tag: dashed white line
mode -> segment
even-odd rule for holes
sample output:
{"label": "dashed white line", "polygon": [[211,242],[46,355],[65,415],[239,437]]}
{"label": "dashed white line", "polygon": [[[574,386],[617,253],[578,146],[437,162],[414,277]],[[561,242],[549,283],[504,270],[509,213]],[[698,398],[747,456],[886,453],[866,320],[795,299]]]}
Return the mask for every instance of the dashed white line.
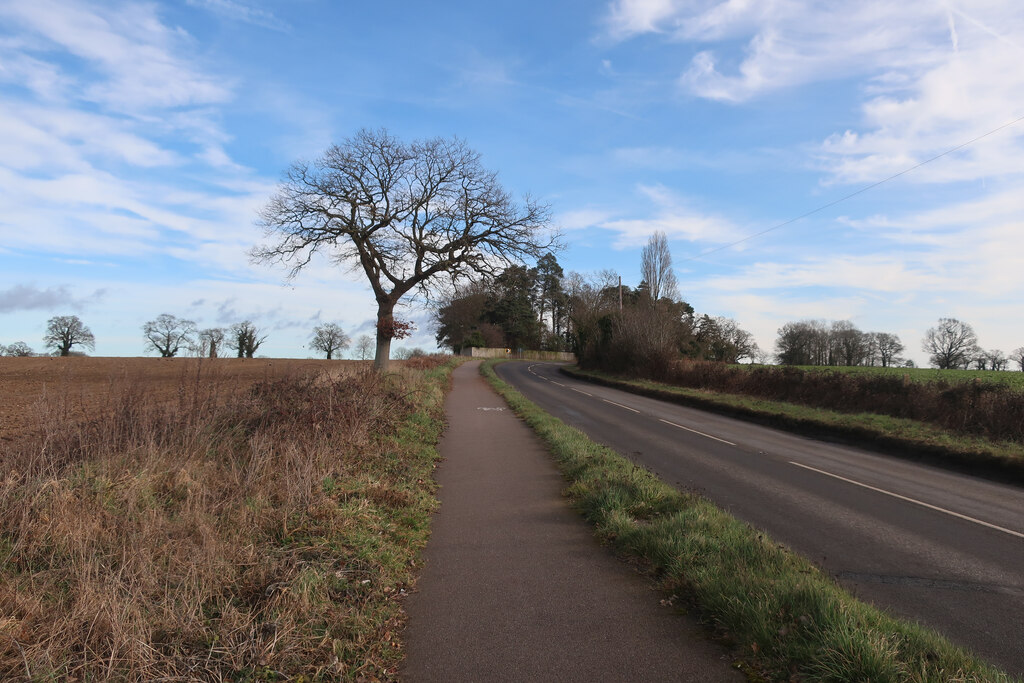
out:
{"label": "dashed white line", "polygon": [[569,387],[572,391],[574,391],[578,393],[580,393],[589,397],[593,397],[593,395],[591,394],[575,388]]}
{"label": "dashed white line", "polygon": [[662,419],[659,419],[659,421],[686,431],[694,433],[704,437],[718,441],[732,446],[736,446],[735,443],[722,439],[679,424]]}
{"label": "dashed white line", "polygon": [[635,409],[606,399],[602,399],[602,401],[630,411],[638,414],[641,412]]}
{"label": "dashed white line", "polygon": [[996,525],[921,501],[879,488],[797,462],[790,461],[790,464],[861,487],[930,509],[1017,537],[1024,539],[1024,533],[1019,532]]}

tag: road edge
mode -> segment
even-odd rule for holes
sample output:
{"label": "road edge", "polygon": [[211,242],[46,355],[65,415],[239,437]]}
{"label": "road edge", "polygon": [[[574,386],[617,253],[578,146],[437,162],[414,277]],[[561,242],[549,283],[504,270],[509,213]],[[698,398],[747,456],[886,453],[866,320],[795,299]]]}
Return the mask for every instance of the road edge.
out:
{"label": "road edge", "polygon": [[855,598],[809,561],[698,496],[680,492],[654,475],[539,408],[494,373],[498,360],[480,365],[485,378],[547,445],[569,485],[565,492],[575,508],[595,527],[595,534],[619,556],[634,563],[662,588],[683,595],[713,626],[721,637],[732,642],[750,680],[785,680],[797,672],[812,679],[853,680],[928,680],[1011,681],[1016,680],[932,630],[895,617]]}
{"label": "road edge", "polygon": [[741,407],[717,401],[710,397],[705,398],[637,385],[626,380],[619,380],[593,375],[574,367],[561,366],[559,372],[574,379],[629,392],[634,394],[744,420],[821,440],[844,445],[866,447],[900,459],[922,463],[1015,486],[1024,486],[1024,463],[1012,462],[990,454],[968,452],[915,441],[861,427],[836,425]]}

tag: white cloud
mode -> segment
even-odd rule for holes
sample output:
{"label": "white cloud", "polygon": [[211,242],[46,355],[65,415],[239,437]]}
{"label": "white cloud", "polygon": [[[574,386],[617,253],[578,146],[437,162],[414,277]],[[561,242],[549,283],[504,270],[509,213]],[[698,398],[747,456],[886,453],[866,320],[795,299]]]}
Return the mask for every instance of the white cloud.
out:
{"label": "white cloud", "polygon": [[279,31],[286,31],[291,28],[287,23],[281,20],[269,11],[254,7],[232,0],[187,0],[189,5],[206,9],[230,19]]}
{"label": "white cloud", "polygon": [[661,185],[640,185],[636,190],[647,200],[643,203],[655,206],[654,215],[642,218],[607,218],[595,226],[618,234],[612,245],[616,250],[642,246],[655,231],[664,232],[670,240],[679,239],[717,243],[728,242],[740,236],[739,230],[725,218],[695,210],[683,198]]}
{"label": "white cloud", "polygon": [[700,51],[685,70],[680,82],[696,95],[735,103],[775,89],[790,87],[823,79],[830,80],[856,74],[875,74],[895,70],[924,68],[939,57],[933,52],[937,41],[944,41],[948,51],[948,14],[941,5],[925,0],[907,0],[896,4],[882,0],[851,3],[824,3],[811,0],[778,0],[774,2],[754,2],[750,0],[687,2],[680,0],[645,2],[623,0],[611,4],[608,17],[609,33],[620,40],[645,33],[664,33],[676,40],[698,44],[747,39],[741,59],[733,59],[732,43],[727,44],[729,63],[737,62],[733,74],[721,71],[715,50]]}
{"label": "white cloud", "polygon": [[184,32],[164,25],[154,11],[154,6],[130,3],[95,5],[48,0],[21,2],[14,0],[0,4],[0,16],[45,40],[51,48],[64,50],[87,63],[102,76],[79,83],[79,96],[117,111],[139,113],[154,107],[171,107],[223,102],[230,98],[230,89],[218,78],[202,73],[176,54],[181,46],[191,42]]}
{"label": "white cloud", "polygon": [[[1024,91],[1024,16],[1016,0],[986,0],[971,3],[922,0],[824,3],[811,0],[678,2],[638,3],[616,2],[609,11],[610,32],[619,39],[654,32],[696,45],[709,45],[692,57],[678,81],[685,90],[699,97],[739,104],[766,93],[826,81],[858,77],[864,94],[862,131],[850,130],[832,135],[819,146],[818,165],[836,183],[869,183],[895,174],[1024,115],[1017,93]],[[1024,151],[1024,123],[917,170],[905,177],[912,182],[946,182],[987,178],[1020,172],[1019,160]]]}
{"label": "white cloud", "polygon": [[613,37],[620,39],[643,33],[660,31],[662,24],[676,13],[676,7],[679,3],[672,0],[615,0],[611,5],[607,22],[608,30]]}
{"label": "white cloud", "polygon": [[[906,86],[872,98],[863,105],[864,133],[849,131],[831,136],[820,146],[823,167],[835,182],[856,183],[875,181],[903,170],[1001,127],[1024,114],[1017,93],[1024,89],[1024,74],[1018,66],[1024,58],[1024,50],[1000,41],[988,40],[979,45],[969,44],[961,37],[959,50]],[[1020,156],[1024,151],[1024,122],[1019,121],[946,157],[928,164],[905,177],[910,182],[949,182],[1021,174]]]}
{"label": "white cloud", "polygon": [[597,226],[609,220],[612,216],[607,211],[596,209],[588,208],[564,212],[556,216],[553,221],[560,229],[568,231],[583,230]]}

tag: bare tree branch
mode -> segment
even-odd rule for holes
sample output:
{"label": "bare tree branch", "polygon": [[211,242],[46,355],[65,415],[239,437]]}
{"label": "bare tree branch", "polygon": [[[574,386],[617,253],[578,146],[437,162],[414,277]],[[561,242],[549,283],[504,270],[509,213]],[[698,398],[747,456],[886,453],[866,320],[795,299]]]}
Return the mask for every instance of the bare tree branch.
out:
{"label": "bare tree branch", "polygon": [[494,276],[509,265],[559,249],[558,234],[549,229],[549,208],[527,197],[519,204],[502,188],[495,173],[483,169],[478,154],[457,138],[402,142],[382,130],[362,130],[342,144],[331,146],[316,162],[297,162],[288,169],[275,195],[261,211],[258,220],[271,242],[257,247],[250,253],[255,261],[281,263],[289,267],[289,277],[294,277],[320,252],[341,266],[363,271],[378,303],[377,368],[387,365],[394,307],[408,292],[417,292],[429,298],[447,280],[450,284],[477,275]]}

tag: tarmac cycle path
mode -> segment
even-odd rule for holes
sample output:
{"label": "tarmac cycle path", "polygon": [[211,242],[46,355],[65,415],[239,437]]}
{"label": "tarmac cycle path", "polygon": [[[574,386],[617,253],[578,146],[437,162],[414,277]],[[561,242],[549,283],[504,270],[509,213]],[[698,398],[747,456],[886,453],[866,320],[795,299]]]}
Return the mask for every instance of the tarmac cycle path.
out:
{"label": "tarmac cycle path", "polygon": [[744,681],[724,647],[707,639],[696,620],[659,603],[662,596],[640,575],[599,545],[587,523],[571,509],[560,491],[566,486],[545,446],[479,375],[479,362],[468,362],[456,368],[446,406],[447,427],[440,444],[441,463],[437,470],[440,504],[424,554],[424,568],[405,606],[409,618],[405,634],[407,656],[399,675],[410,683],[480,681]]}

